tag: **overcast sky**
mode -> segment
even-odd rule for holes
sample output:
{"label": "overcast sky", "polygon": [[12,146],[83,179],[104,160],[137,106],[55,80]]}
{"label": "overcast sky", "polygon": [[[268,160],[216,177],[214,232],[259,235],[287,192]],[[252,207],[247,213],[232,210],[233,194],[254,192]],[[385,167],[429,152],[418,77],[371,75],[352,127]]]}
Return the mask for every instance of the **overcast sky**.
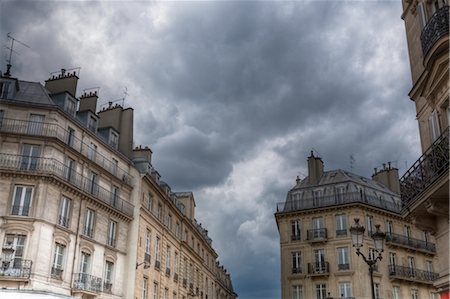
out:
{"label": "overcast sky", "polygon": [[[122,98],[127,90],[125,106],[135,108],[135,145],[149,145],[153,151],[153,164],[174,191],[193,191],[197,204],[196,218],[208,229],[221,262],[231,273],[235,290],[241,299],[280,299],[279,239],[274,215],[276,203],[284,200],[288,190],[293,187],[297,174],[302,178],[307,175],[306,160],[311,148],[320,154],[327,170],[342,168],[369,177],[383,162],[392,161],[402,173],[421,155],[413,102],[407,96],[411,86],[404,25],[401,19],[401,1],[352,1],[241,2],[237,1],[167,2],[81,2],[9,1],[1,0],[0,39],[6,47],[8,32],[32,48],[16,45],[12,71],[13,75],[24,80],[45,82],[51,72],[64,68],[81,67],[77,96],[86,88],[100,86],[100,104]],[[5,63],[2,59],[0,70],[5,71]],[[355,157],[352,166],[349,155]]]}

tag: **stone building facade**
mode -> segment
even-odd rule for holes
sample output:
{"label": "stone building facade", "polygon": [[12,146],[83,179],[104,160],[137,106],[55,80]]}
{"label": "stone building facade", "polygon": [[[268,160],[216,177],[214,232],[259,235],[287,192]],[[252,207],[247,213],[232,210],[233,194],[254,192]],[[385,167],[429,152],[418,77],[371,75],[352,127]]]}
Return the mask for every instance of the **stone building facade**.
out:
{"label": "stone building facade", "polygon": [[[236,298],[229,275],[217,261],[218,257],[205,230],[196,224],[194,216],[186,214],[187,200],[185,194],[193,200],[192,193],[175,194],[161,180],[145,155],[151,153],[150,149],[133,149],[133,109],[111,104],[97,111],[98,89],[86,90],[80,97],[76,97],[78,69],[56,73],[44,83],[23,81],[12,77],[7,73],[0,78],[0,297],[15,298],[159,298],[163,299],[188,298]],[[182,260],[186,257],[204,280],[190,278],[196,288],[183,288]],[[175,232],[178,225],[202,245],[194,247],[183,243]],[[148,258],[145,254],[146,229],[151,231],[148,241],[152,249]],[[149,210],[149,195],[154,196],[154,210]],[[147,291],[143,290],[143,278],[148,280]],[[168,227],[170,216],[174,224]]]}
{"label": "stone building facade", "polygon": [[322,159],[311,154],[308,160],[308,177],[302,180],[298,179],[295,186],[288,192],[286,201],[278,204],[275,215],[280,238],[282,299],[301,299],[350,298],[367,299],[371,298],[371,286],[368,266],[357,254],[353,247],[349,228],[354,225],[354,219],[358,218],[366,229],[364,245],[361,251],[369,258],[375,258],[374,244],[370,236],[375,230],[375,225],[380,224],[382,230],[386,232],[386,243],[384,251],[374,273],[375,298],[439,298],[433,283],[438,277],[433,268],[437,267],[435,240],[433,236],[416,228],[409,222],[404,220],[401,214],[401,203],[398,193],[398,170],[388,165],[376,171],[371,180],[343,170],[324,171]]}
{"label": "stone building facade", "polygon": [[449,72],[449,5],[447,0],[402,0],[403,8],[402,18],[405,24],[411,70],[412,88],[409,95],[416,107],[421,142],[422,154],[401,179],[401,197],[403,204],[402,214],[413,222],[417,226],[435,236],[439,262],[436,269],[440,277],[435,281],[435,285],[439,290],[442,299],[450,298],[449,287],[449,152]]}

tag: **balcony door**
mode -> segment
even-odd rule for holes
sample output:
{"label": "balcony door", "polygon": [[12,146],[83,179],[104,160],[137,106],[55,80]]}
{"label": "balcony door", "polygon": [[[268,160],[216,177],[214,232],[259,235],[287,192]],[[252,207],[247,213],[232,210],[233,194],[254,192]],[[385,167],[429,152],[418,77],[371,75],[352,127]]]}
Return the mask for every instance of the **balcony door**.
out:
{"label": "balcony door", "polygon": [[7,274],[13,276],[18,276],[22,270],[22,260],[24,253],[24,249],[25,245],[26,237],[25,235],[21,235],[7,234],[4,243],[3,248],[11,248],[15,250],[10,257],[10,261],[4,260],[2,262],[2,270],[4,270],[4,274]]}
{"label": "balcony door", "polygon": [[45,115],[35,114],[31,114],[30,116],[30,120],[28,124],[28,134],[37,135],[41,135],[43,132],[43,126],[45,118]]}
{"label": "balcony door", "polygon": [[23,144],[22,146],[22,150],[20,168],[23,170],[32,170],[37,169],[38,164],[40,155],[40,147],[39,145],[27,144]]}
{"label": "balcony door", "polygon": [[325,257],[325,253],[324,249],[317,249],[319,250],[314,250],[315,262],[315,272],[325,272],[326,268]]}

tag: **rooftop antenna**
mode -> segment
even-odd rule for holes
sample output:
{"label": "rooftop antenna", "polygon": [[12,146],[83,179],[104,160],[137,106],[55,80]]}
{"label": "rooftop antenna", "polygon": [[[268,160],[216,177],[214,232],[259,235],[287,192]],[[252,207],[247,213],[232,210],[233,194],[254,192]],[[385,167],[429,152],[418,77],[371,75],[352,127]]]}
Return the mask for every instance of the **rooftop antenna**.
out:
{"label": "rooftop antenna", "polygon": [[11,40],[11,46],[5,48],[9,50],[9,58],[5,61],[7,61],[7,70],[4,74],[4,76],[9,77],[11,76],[11,72],[10,71],[12,64],[12,54],[13,52],[19,55],[19,53],[13,50],[14,44],[14,42],[16,42],[28,48],[30,48],[31,47],[13,37],[11,34],[11,32],[10,31],[7,35],[7,38]]}
{"label": "rooftop antenna", "polygon": [[356,160],[355,159],[352,153],[349,157],[350,161],[350,168],[351,172],[353,171],[353,167]]}
{"label": "rooftop antenna", "polygon": [[124,96],[123,100],[127,99],[125,98],[130,94],[127,92],[127,88],[125,85],[124,90],[123,94],[124,92]]}

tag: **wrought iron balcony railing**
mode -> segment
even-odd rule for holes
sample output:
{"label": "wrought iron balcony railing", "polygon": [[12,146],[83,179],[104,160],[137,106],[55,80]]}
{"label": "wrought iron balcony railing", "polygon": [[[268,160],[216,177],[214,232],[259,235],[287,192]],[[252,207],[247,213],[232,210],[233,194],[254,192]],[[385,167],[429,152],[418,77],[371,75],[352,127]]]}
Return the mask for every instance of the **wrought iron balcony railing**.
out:
{"label": "wrought iron balcony railing", "polygon": [[443,174],[449,169],[449,128],[446,129],[439,138],[433,142],[433,143],[402,177],[400,180],[400,185],[401,197],[403,208],[407,208],[414,203],[417,196],[430,186],[432,184]]}
{"label": "wrought iron balcony railing", "polygon": [[401,209],[401,203],[389,200],[383,199],[378,198],[374,196],[362,193],[356,192],[350,192],[338,197],[334,195],[324,196],[316,198],[296,199],[288,199],[284,202],[277,204],[277,212],[284,212],[304,210],[348,204],[361,203],[398,213],[400,213]]}
{"label": "wrought iron balcony railing", "polygon": [[424,251],[428,253],[436,253],[436,248],[435,244],[430,242],[405,236],[393,233],[386,233],[386,243],[389,244],[393,244],[402,246],[413,249],[414,250]]}
{"label": "wrought iron balcony railing", "polygon": [[111,294],[112,292],[112,283],[108,282],[104,282],[103,285],[103,292]]}
{"label": "wrought iron balcony railing", "polygon": [[119,167],[116,162],[112,161],[95,150],[91,146],[75,136],[67,130],[57,124],[51,123],[36,122],[16,119],[12,119],[4,118],[0,124],[0,132],[5,133],[23,134],[30,135],[55,138],[65,143],[91,160],[124,182],[131,186],[133,177],[126,171]]}
{"label": "wrought iron balcony railing", "polygon": [[75,273],[74,280],[74,286],[73,284],[74,289],[82,290],[90,292],[94,292],[96,293],[101,292],[102,288],[102,278],[83,273]]}
{"label": "wrought iron balcony railing", "polygon": [[319,229],[315,229],[307,230],[307,240],[311,242],[318,241],[322,241],[327,240],[327,229],[325,228],[321,228]]}
{"label": "wrought iron balcony railing", "polygon": [[429,51],[438,40],[445,35],[449,35],[449,6],[444,6],[435,12],[426,25],[423,29],[420,37],[421,41],[422,49],[423,53],[423,57],[425,57]]}
{"label": "wrought iron balcony railing", "polygon": [[391,278],[395,278],[424,283],[431,284],[439,277],[439,274],[437,273],[417,269],[398,265],[394,265],[390,264],[389,267],[389,275]]}
{"label": "wrought iron balcony railing", "polygon": [[[71,169],[56,159],[50,158],[45,158],[33,157],[34,161],[34,167],[30,168],[26,168],[22,167],[22,162],[25,156],[18,155],[4,154],[0,153],[0,169],[7,169],[42,174],[53,175],[90,194],[101,202],[112,208],[121,212],[131,217],[133,216],[133,205],[121,198],[114,197],[112,192],[100,186],[96,183],[93,183],[92,180]],[[115,198],[115,202],[110,199]]]}
{"label": "wrought iron balcony railing", "polygon": [[63,271],[64,270],[59,267],[52,267],[51,272],[51,277],[55,279],[62,280]]}
{"label": "wrought iron balcony railing", "polygon": [[22,278],[29,279],[30,277],[32,264],[32,260],[22,259],[16,258],[9,262],[2,261],[0,269],[0,280],[3,278]]}
{"label": "wrought iron balcony railing", "polygon": [[350,265],[347,263],[345,264],[338,264],[338,270],[341,271],[349,270],[350,269]]}
{"label": "wrought iron balcony railing", "polygon": [[292,274],[301,274],[302,272],[302,271],[301,267],[295,267],[297,268],[292,268]]}
{"label": "wrought iron balcony railing", "polygon": [[346,236],[347,234],[347,229],[338,229],[340,230],[336,230],[336,236]]}
{"label": "wrought iron balcony railing", "polygon": [[299,234],[294,234],[292,235],[291,236],[291,240],[294,241],[301,240],[301,235]]}
{"label": "wrought iron balcony railing", "polygon": [[317,263],[308,263],[308,274],[315,275],[328,275],[329,273],[329,262],[325,262],[319,263],[315,262]]}

